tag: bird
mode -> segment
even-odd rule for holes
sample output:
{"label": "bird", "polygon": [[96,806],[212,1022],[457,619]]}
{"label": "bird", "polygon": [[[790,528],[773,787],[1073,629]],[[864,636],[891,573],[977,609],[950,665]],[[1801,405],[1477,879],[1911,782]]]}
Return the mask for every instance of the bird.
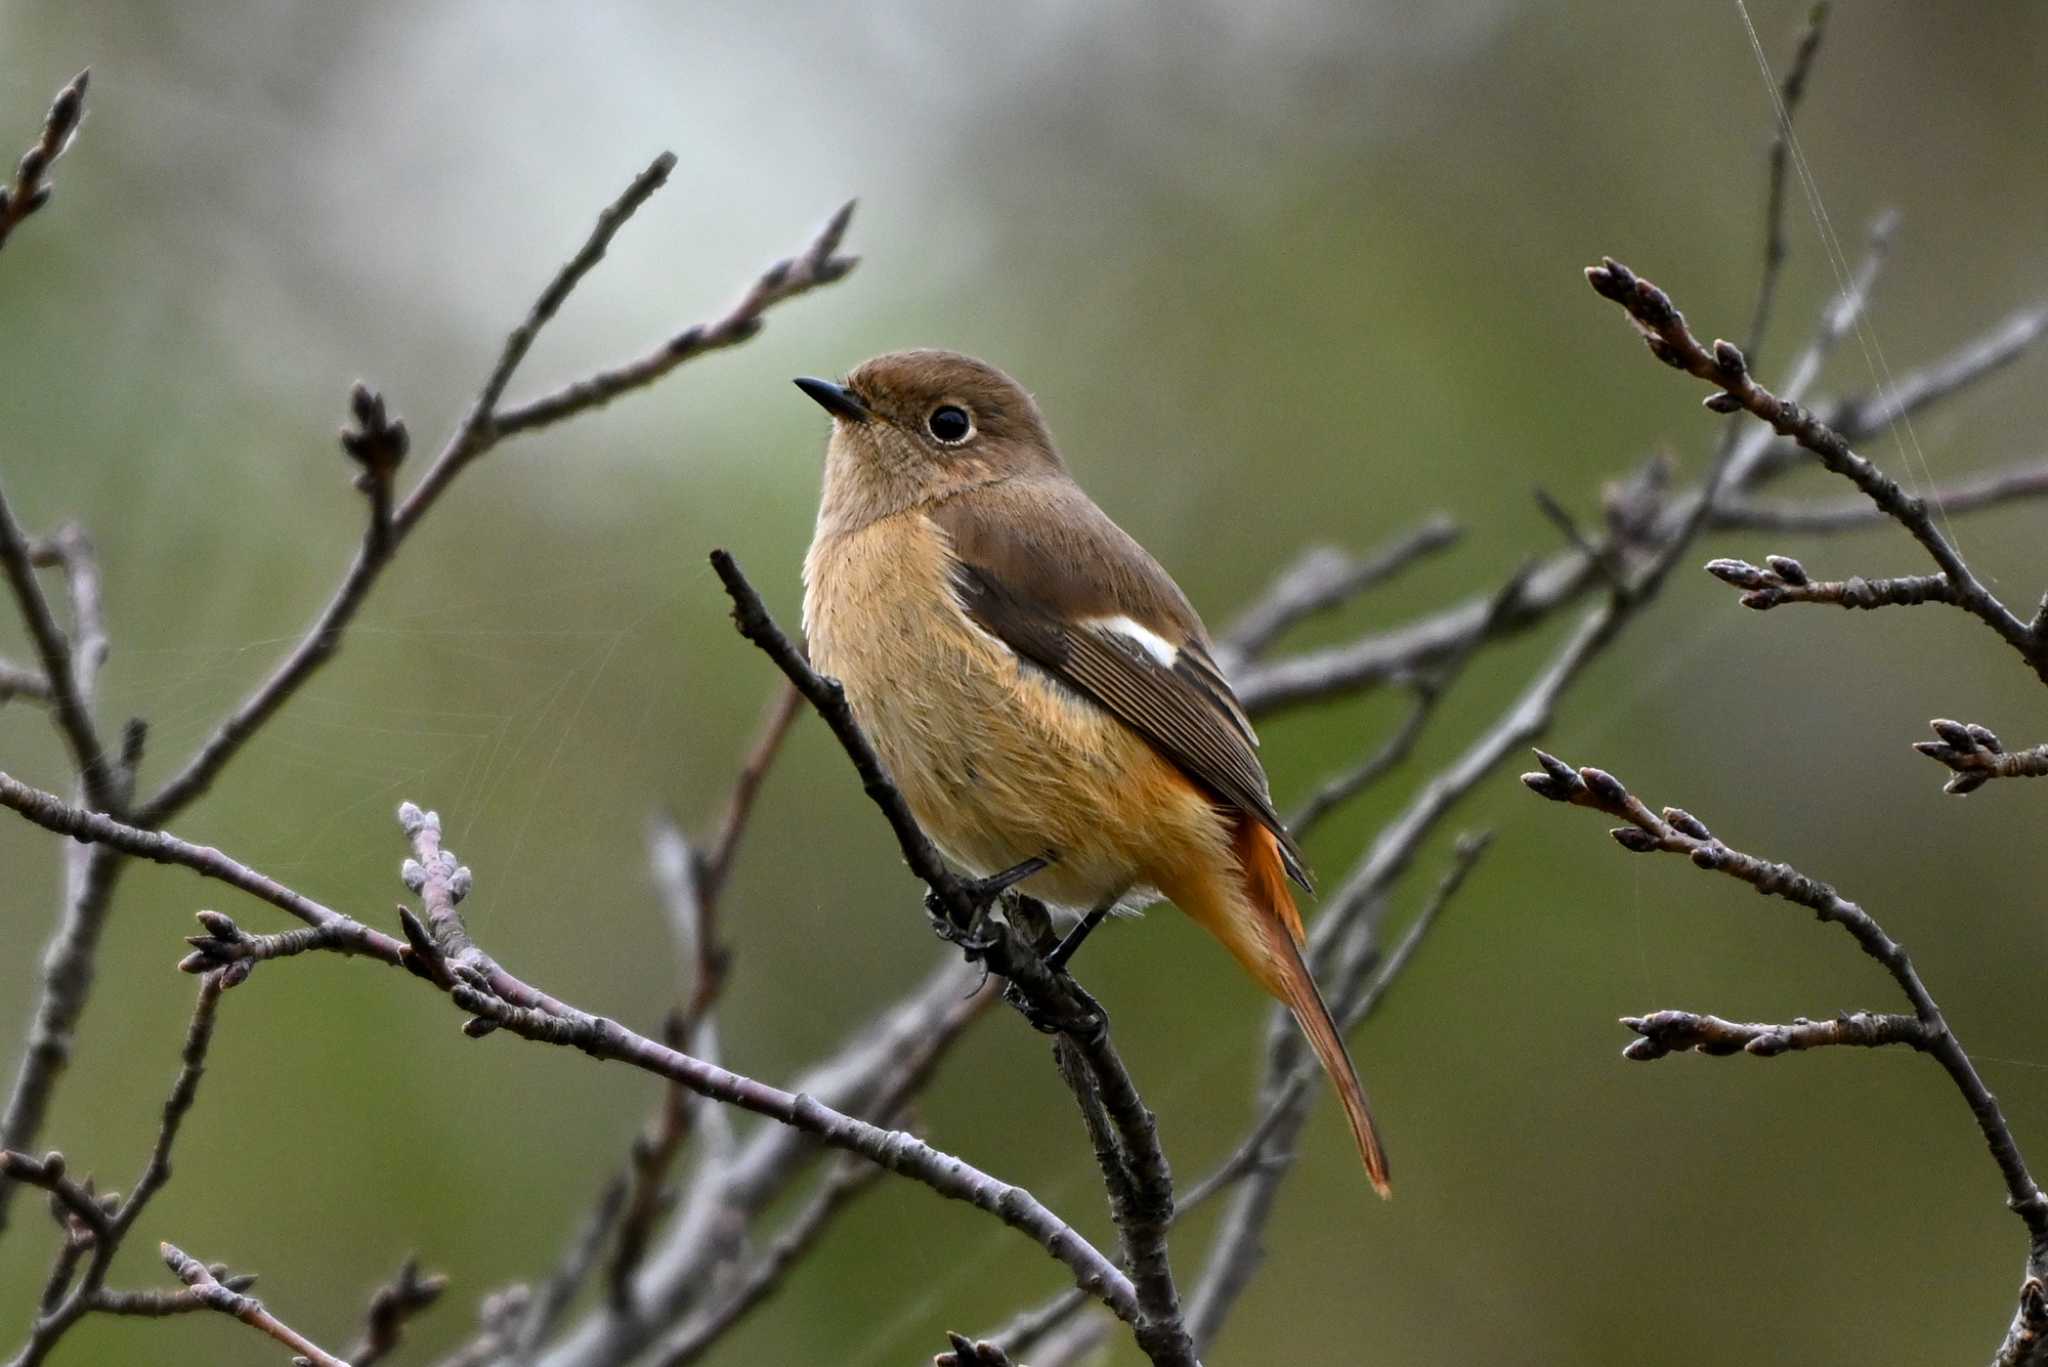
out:
{"label": "bird", "polygon": [[1000,369],[958,352],[917,348],[870,358],[837,382],[806,376],[794,383],[832,416],[819,510],[803,569],[803,624],[812,667],[834,679],[918,823],[947,858],[973,877],[1017,888],[1078,920],[1048,961],[1058,970],[1104,917],[1167,899],[1216,938],[1259,986],[1288,1007],[1336,1091],[1373,1189],[1390,1194],[1386,1153],[1355,1065],[1303,957],[1306,936],[1289,881],[1313,891],[1304,855],[1275,810],[1253,728],[1217,661],[1210,633],[1171,575],[1088,496],[1068,471],[1034,397]]}

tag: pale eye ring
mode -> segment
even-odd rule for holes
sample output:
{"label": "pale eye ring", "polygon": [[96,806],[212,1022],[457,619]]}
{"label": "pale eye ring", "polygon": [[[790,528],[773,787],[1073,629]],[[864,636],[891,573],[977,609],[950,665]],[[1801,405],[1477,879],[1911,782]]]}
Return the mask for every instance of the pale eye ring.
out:
{"label": "pale eye ring", "polygon": [[941,404],[932,410],[927,419],[927,428],[934,439],[945,445],[959,445],[969,439],[974,433],[973,421],[967,410],[956,404]]}

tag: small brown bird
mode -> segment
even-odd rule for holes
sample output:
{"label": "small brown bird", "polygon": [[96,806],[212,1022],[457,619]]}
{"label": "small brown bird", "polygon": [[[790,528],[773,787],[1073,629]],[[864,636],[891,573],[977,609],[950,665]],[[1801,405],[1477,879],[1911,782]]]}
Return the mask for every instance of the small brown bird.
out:
{"label": "small brown bird", "polygon": [[1299,849],[1273,809],[1253,730],[1216,663],[1204,625],[1170,576],[1071,479],[1030,394],[995,367],[956,353],[916,349],[867,360],[841,384],[806,377],[795,382],[834,417],[815,536],[804,565],[804,621],[813,665],[837,679],[920,825],[951,859],[978,878],[1020,873],[1022,890],[1083,918],[1054,954],[1057,967],[1105,915],[1167,897],[1217,938],[1261,986],[1288,1006],[1339,1094],[1369,1177],[1387,1195],[1387,1162],[1355,1067],[1300,953],[1305,935],[1287,880],[1310,887]]}

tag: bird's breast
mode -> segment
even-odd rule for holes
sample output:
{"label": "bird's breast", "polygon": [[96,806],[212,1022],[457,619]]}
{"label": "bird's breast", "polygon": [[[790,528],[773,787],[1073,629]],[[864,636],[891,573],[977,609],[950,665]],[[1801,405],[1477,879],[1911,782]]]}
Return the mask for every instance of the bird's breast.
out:
{"label": "bird's breast", "polygon": [[815,541],[805,561],[805,625],[813,666],[843,683],[851,706],[921,825],[955,860],[975,873],[991,873],[1048,850],[1059,862],[1025,887],[1060,905],[1085,908],[1141,877],[1143,867],[1187,836],[1204,837],[1215,820],[1208,804],[1175,768],[1101,708],[1031,666],[967,618],[954,588],[955,562],[945,532],[922,513],[910,512]]}

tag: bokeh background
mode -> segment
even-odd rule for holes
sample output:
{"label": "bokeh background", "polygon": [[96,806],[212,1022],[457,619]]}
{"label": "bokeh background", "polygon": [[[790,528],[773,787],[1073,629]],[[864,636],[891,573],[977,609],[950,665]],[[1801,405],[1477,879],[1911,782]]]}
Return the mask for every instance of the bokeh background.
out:
{"label": "bokeh background", "polygon": [[[1387,624],[1477,589],[1558,540],[1529,497],[1538,482],[1590,513],[1600,484],[1661,447],[1698,473],[1716,429],[1696,385],[1654,366],[1579,270],[1607,251],[1667,284],[1708,335],[1741,331],[1758,265],[1767,90],[1735,8],[1582,3],[830,4],[342,6],[304,3],[0,6],[0,144],[24,145],[57,85],[92,63],[91,115],[54,200],[0,259],[0,464],[32,523],[80,517],[101,545],[114,642],[103,711],[149,718],[159,777],[307,622],[349,557],[362,517],[333,437],[351,379],[379,384],[428,452],[462,411],[503,335],[601,206],[661,147],[681,163],[530,358],[516,394],[621,358],[717,308],[854,194],[856,274],[773,315],[762,337],[585,420],[503,448],[468,474],[404,550],[346,649],[179,827],[358,915],[388,918],[402,847],[389,813],[404,796],[439,808],[480,884],[471,919],[497,954],[574,1000],[650,1027],[673,996],[673,957],[643,873],[644,818],[665,802],[699,828],[713,815],[772,677],[730,627],[703,552],[729,545],[792,621],[824,428],[787,379],[917,343],[990,356],[1036,389],[1082,481],[1221,620],[1309,541],[1363,546],[1447,509],[1466,541],[1305,640]],[[1896,1004],[1892,985],[1837,932],[1677,861],[1626,857],[1591,818],[1529,800],[1508,767],[1433,844],[1396,911],[1411,912],[1458,828],[1497,826],[1498,846],[1356,1048],[1394,1146],[1400,1198],[1371,1201],[1335,1112],[1322,1107],[1218,1362],[1909,1363],[1982,1359],[2008,1315],[2023,1243],[1968,1114],[1935,1066],[1896,1052],[1625,1064],[1618,1014],[1671,1005],[1763,1019]],[[1696,810],[1730,840],[1835,879],[1909,945],[2038,1161],[2048,1161],[2043,792],[2015,782],[1955,801],[1909,745],[1933,715],[1983,720],[2019,743],[2048,734],[2040,689],[1989,634],[1944,611],[1753,615],[1690,569],[1568,697],[1552,748]],[[513,1041],[466,1042],[445,1003],[393,974],[335,959],[264,972],[233,996],[177,1169],[116,1279],[160,1286],[154,1238],[261,1272],[267,1299],[315,1337],[346,1340],[366,1294],[409,1248],[458,1279],[407,1357],[457,1342],[486,1290],[542,1271],[656,1095],[648,1078]],[[1840,7],[1801,127],[1814,178],[1845,241],[1885,205],[1904,213],[1873,333],[1894,370],[1935,354],[2043,292],[2044,11],[2018,4],[1939,10],[1901,2]],[[782,1080],[934,960],[913,886],[820,726],[797,733],[726,902],[738,962],[723,1021],[735,1066]],[[716,1361],[902,1365],[1058,1286],[1058,1269],[986,1218],[893,1184],[868,1197]],[[122,1187],[144,1154],[192,989],[171,967],[201,905],[268,927],[280,919],[182,873],[145,869],[123,885],[93,1004],[45,1139]],[[1247,1116],[1263,1005],[1198,931],[1165,912],[1100,939],[1086,962],[1185,1176],[1223,1155]],[[1094,1170],[1038,1037],[998,1015],[952,1057],[923,1110],[930,1134],[1103,1231]],[[1326,878],[1511,694],[1556,638],[1554,628],[1485,658],[1405,771],[1312,842]],[[19,1046],[56,897],[57,843],[0,821],[0,1056]],[[1916,425],[1935,477],[2038,453],[2048,395],[2031,360]],[[1266,751],[1283,804],[1378,741],[1400,714],[1388,696],[1273,722]],[[76,1332],[61,1361],[269,1363],[276,1352],[245,1328],[211,1317]],[[1959,522],[1961,545],[2020,604],[2036,594],[2048,514],[2037,504]],[[1905,537],[1882,530],[1831,540],[1711,535],[1696,556],[1791,551],[1825,574],[1919,571]],[[1774,358],[1787,356],[1834,282],[1798,199]],[[25,1324],[50,1241],[28,1201],[0,1246],[0,1324]],[[62,756],[36,710],[0,708],[0,766],[59,787]],[[1782,66],[1804,6],[1754,0],[1767,51]],[[1828,387],[1867,387],[1866,356],[1847,345]]]}

